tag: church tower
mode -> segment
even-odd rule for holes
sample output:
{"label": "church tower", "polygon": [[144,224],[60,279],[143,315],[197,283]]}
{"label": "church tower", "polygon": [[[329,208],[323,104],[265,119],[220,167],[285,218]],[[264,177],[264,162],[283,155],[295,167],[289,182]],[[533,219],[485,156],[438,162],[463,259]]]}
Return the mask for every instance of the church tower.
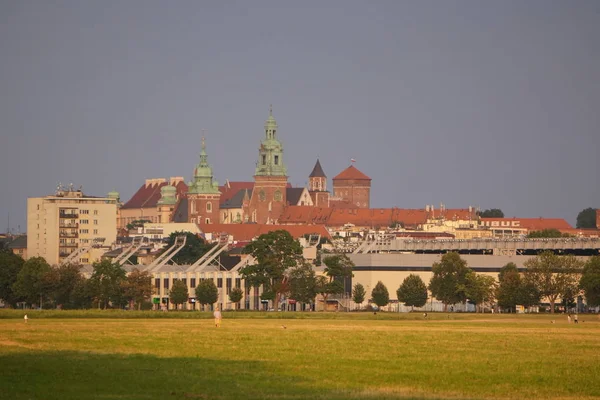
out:
{"label": "church tower", "polygon": [[208,164],[206,150],[205,139],[203,136],[202,141],[202,147],[200,155],[200,161],[195,168],[193,180],[189,183],[188,194],[188,221],[202,225],[205,224],[219,223],[220,209],[219,207],[221,195],[218,188],[218,182],[213,180],[212,167]]}
{"label": "church tower", "polygon": [[277,139],[277,130],[278,126],[272,114],[272,107],[269,116],[264,125],[265,137],[261,142],[259,149],[259,158],[257,162],[254,177],[254,186],[249,204],[249,222],[255,222],[260,224],[271,223],[276,223],[283,210],[286,203],[287,170],[283,161],[283,146]]}
{"label": "church tower", "polygon": [[327,178],[322,168],[319,160],[317,159],[316,163],[309,177],[309,192],[312,199],[314,205],[318,207],[329,207],[329,193],[327,190]]}

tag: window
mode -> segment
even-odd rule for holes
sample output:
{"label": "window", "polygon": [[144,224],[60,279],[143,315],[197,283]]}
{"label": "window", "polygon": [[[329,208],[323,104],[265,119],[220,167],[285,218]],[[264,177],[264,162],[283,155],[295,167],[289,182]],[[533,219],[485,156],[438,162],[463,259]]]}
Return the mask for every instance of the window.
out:
{"label": "window", "polygon": [[94,225],[98,225],[98,220],[94,220]]}
{"label": "window", "polygon": [[94,215],[98,215],[98,210],[94,210],[93,213]]}
{"label": "window", "polygon": [[232,279],[230,278],[226,278],[226,294],[229,294],[231,290],[232,286]]}
{"label": "window", "polygon": [[87,258],[81,258],[80,261],[82,263],[88,263],[89,261],[89,259]]}
{"label": "window", "polygon": [[89,232],[89,230],[87,229],[81,229],[79,230],[80,234],[88,234]]}
{"label": "window", "polygon": [[94,235],[98,234],[98,229],[94,229],[93,232],[93,234],[96,234]]}
{"label": "window", "polygon": [[164,289],[169,289],[169,278],[164,278],[164,280],[163,285]]}
{"label": "window", "polygon": [[209,213],[213,212],[212,211],[212,204],[211,202],[207,202],[206,205],[206,211]]}
{"label": "window", "polygon": [[223,279],[221,278],[217,278],[217,288],[222,288],[223,286]]}
{"label": "window", "polygon": [[88,224],[89,222],[89,220],[85,219],[84,220],[80,220],[80,223],[83,224]]}
{"label": "window", "polygon": [[210,224],[210,219],[208,218],[206,218],[205,221],[206,224]]}
{"label": "window", "polygon": [[262,155],[262,165],[266,165],[266,155]]}
{"label": "window", "polygon": [[276,155],[274,157],[274,164],[277,165],[279,164],[279,157],[280,156]]}
{"label": "window", "polygon": [[187,279],[186,278],[182,278],[181,280],[187,287]]}
{"label": "window", "polygon": [[190,278],[190,286],[191,288],[195,288],[196,286],[196,278]]}
{"label": "window", "polygon": [[79,213],[84,214],[89,214],[89,210],[83,209],[79,211],[81,212]]}
{"label": "window", "polygon": [[191,214],[195,214],[196,212],[196,205],[195,201],[192,201],[191,204]]}
{"label": "window", "polygon": [[155,288],[159,289],[160,287],[160,278],[155,278],[155,280],[154,284]]}
{"label": "window", "polygon": [[236,288],[240,288],[241,286],[241,278],[235,278],[235,286]]}

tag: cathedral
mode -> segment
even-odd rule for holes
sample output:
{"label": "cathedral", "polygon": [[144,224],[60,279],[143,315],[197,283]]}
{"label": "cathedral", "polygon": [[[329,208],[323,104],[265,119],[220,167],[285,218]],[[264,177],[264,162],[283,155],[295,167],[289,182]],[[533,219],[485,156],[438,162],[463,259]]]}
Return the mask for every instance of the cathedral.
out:
{"label": "cathedral", "polygon": [[344,170],[332,179],[333,184],[332,193],[328,191],[327,177],[318,158],[308,180],[308,188],[294,187],[288,182],[288,173],[284,160],[284,151],[282,143],[278,139],[278,126],[271,109],[264,125],[264,136],[260,142],[253,181],[239,182],[226,181],[221,187],[214,178],[213,169],[209,163],[205,139],[203,138],[198,164],[194,167],[192,179],[186,186],[181,177],[167,179],[150,179],[120,208],[119,227],[124,228],[132,222],[142,220],[156,223],[177,222],[191,222],[199,225],[248,223],[263,224],[278,224],[282,215],[291,207],[305,207],[323,209],[362,209],[370,207],[370,193],[371,179],[352,165]]}

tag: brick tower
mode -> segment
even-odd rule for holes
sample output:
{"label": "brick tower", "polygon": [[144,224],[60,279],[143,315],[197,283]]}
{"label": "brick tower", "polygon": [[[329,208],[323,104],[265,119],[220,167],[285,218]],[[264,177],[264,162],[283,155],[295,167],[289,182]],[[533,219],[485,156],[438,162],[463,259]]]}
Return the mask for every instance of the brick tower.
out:
{"label": "brick tower", "polygon": [[265,132],[265,137],[261,142],[259,149],[259,158],[256,165],[254,180],[255,181],[248,207],[249,222],[255,222],[261,224],[271,223],[276,223],[283,210],[286,202],[287,170],[283,161],[283,148],[281,143],[277,139],[277,124],[272,114],[272,107],[264,126]]}
{"label": "brick tower", "polygon": [[360,171],[352,165],[333,178],[333,195],[335,198],[347,203],[356,208],[370,208],[370,196],[371,178]]}
{"label": "brick tower", "polygon": [[314,205],[318,207],[329,207],[329,193],[327,190],[327,178],[322,168],[319,160],[317,159],[316,163],[309,177],[309,192],[312,199]]}
{"label": "brick tower", "polygon": [[207,163],[207,158],[205,142],[204,136],[202,139],[202,147],[200,155],[200,161],[195,168],[193,180],[189,183],[188,196],[188,220],[199,225],[219,223],[219,207],[221,194],[218,189],[218,182],[213,180],[213,175],[211,166]]}

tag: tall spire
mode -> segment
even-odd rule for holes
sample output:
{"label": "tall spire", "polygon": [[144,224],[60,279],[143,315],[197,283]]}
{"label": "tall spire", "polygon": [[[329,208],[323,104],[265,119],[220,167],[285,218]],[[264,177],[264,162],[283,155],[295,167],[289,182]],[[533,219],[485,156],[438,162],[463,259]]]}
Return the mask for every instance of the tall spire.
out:
{"label": "tall spire", "polygon": [[264,125],[265,133],[265,138],[261,141],[261,145],[259,149],[259,161],[257,162],[256,175],[271,176],[287,176],[287,171],[283,161],[283,146],[277,139],[277,134],[278,125],[272,113],[272,104],[269,109],[269,115]]}
{"label": "tall spire", "polygon": [[218,183],[213,180],[213,176],[212,167],[208,164],[204,131],[201,142],[200,160],[195,169],[193,179],[189,186],[188,193],[214,193],[218,192]]}

